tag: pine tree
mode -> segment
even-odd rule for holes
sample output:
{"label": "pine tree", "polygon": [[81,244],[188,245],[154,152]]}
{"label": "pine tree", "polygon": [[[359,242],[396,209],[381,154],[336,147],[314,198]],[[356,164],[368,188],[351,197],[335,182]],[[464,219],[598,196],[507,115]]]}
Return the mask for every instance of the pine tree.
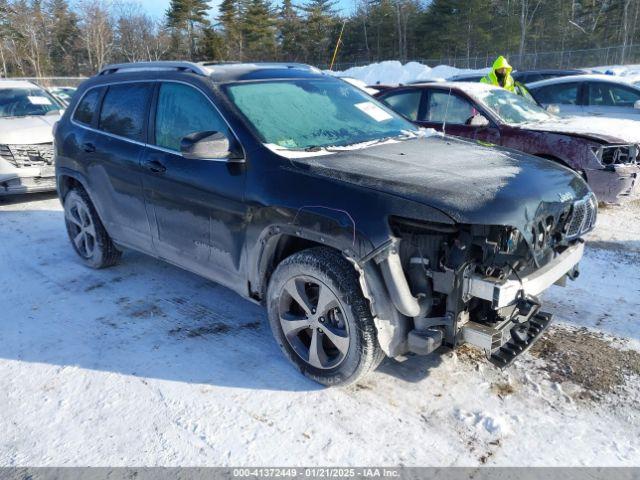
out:
{"label": "pine tree", "polygon": [[275,56],[275,21],[271,7],[267,0],[250,0],[247,5],[242,24],[241,30],[246,50],[245,58],[248,60],[273,60]]}
{"label": "pine tree", "polygon": [[219,12],[218,21],[223,30],[223,35],[225,43],[224,54],[226,59],[237,60],[242,60],[243,56],[243,46],[240,22],[240,6],[237,0],[223,0],[219,7]]}
{"label": "pine tree", "polygon": [[305,58],[305,52],[303,47],[302,34],[302,21],[296,10],[291,0],[284,0],[278,16],[278,28],[279,26],[278,40],[281,58],[286,61],[299,61]]}
{"label": "pine tree", "polygon": [[49,4],[47,10],[48,17],[52,23],[51,28],[49,55],[50,63],[55,67],[57,75],[79,75],[77,58],[81,55],[80,40],[80,33],[77,14],[71,10],[67,0],[52,0]]}
{"label": "pine tree", "polygon": [[335,9],[338,0],[310,0],[305,5],[301,7],[306,13],[306,20],[304,24],[305,30],[305,42],[308,53],[308,61],[316,65],[327,65],[329,61],[331,46],[334,40],[338,40],[333,38],[334,28],[338,21]]}
{"label": "pine tree", "polygon": [[207,18],[207,14],[210,8],[206,0],[172,0],[166,13],[167,19],[167,26],[179,34],[185,32],[188,45],[188,54],[190,59],[194,59],[196,55],[196,39],[198,35],[198,28],[208,27],[210,23]]}

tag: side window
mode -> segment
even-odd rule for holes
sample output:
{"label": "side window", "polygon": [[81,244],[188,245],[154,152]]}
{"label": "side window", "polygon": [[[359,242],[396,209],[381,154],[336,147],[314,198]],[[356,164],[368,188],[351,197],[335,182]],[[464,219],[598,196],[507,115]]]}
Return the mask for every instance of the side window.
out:
{"label": "side window", "polygon": [[410,120],[416,121],[418,117],[418,113],[422,94],[420,90],[412,90],[410,91],[405,91],[389,95],[382,99],[383,102],[395,111],[401,114]]}
{"label": "side window", "polygon": [[78,122],[88,125],[92,124],[94,116],[97,110],[99,101],[102,93],[102,88],[95,88],[88,91],[79,103],[75,111],[73,119]]}
{"label": "side window", "polygon": [[110,86],[104,99],[99,122],[99,129],[103,131],[141,142],[144,138],[145,119],[153,88],[152,84],[138,83],[130,83]]}
{"label": "side window", "polygon": [[469,119],[478,113],[476,109],[467,101],[454,94],[451,94],[447,91],[432,91],[429,96],[427,115],[425,121],[437,123],[444,123],[445,121],[450,124],[466,125]]}
{"label": "side window", "polygon": [[180,151],[180,145],[182,138],[193,133],[207,131],[215,131],[227,133],[228,128],[221,116],[204,95],[192,87],[183,84],[166,82],[161,84],[158,100],[155,124],[155,145],[175,151]]}
{"label": "side window", "polygon": [[636,101],[640,100],[640,94],[623,86],[614,85],[603,83],[591,83],[589,86],[589,105],[596,106],[626,107],[633,108]]}
{"label": "side window", "polygon": [[535,97],[538,102],[544,104],[554,104],[577,105],[578,99],[579,84],[577,83],[566,83],[547,86],[535,90]]}

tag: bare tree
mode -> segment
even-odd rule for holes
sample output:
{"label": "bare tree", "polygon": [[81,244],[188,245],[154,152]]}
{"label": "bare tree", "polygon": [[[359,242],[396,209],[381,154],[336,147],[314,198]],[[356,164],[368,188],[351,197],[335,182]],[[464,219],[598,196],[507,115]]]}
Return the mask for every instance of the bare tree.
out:
{"label": "bare tree", "polygon": [[539,7],[543,0],[520,0],[521,11],[520,14],[520,40],[519,53],[521,60],[525,51],[527,32],[533,21]]}
{"label": "bare tree", "polygon": [[81,25],[81,33],[84,47],[86,51],[89,66],[92,71],[97,71],[107,63],[112,53],[114,45],[114,32],[112,14],[111,15],[112,3],[108,0],[81,0],[78,5],[79,12],[82,20]]}

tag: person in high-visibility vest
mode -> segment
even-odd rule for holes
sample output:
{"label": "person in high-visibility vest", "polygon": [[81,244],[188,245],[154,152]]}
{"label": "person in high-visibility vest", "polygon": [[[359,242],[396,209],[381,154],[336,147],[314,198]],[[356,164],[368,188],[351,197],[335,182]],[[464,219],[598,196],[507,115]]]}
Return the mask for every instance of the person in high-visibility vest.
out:
{"label": "person in high-visibility vest", "polygon": [[516,93],[515,82],[511,74],[513,68],[504,56],[499,56],[495,61],[490,72],[486,76],[481,79],[481,82],[501,87],[513,93]]}

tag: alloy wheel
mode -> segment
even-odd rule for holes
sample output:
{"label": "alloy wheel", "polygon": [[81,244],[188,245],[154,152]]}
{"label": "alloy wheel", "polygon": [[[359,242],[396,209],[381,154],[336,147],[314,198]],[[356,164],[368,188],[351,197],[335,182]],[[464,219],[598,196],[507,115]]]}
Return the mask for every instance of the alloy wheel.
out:
{"label": "alloy wheel", "polygon": [[65,218],[72,242],[81,256],[87,259],[93,257],[96,247],[96,229],[89,211],[87,207],[80,200],[74,200],[65,212]]}
{"label": "alloy wheel", "polygon": [[341,305],[337,297],[329,287],[322,282],[314,278],[305,276],[299,276],[291,279],[285,284],[280,295],[279,310],[279,319],[282,330],[287,341],[291,347],[300,358],[312,366],[319,369],[329,369],[337,367],[346,358],[350,344],[349,328]]}

